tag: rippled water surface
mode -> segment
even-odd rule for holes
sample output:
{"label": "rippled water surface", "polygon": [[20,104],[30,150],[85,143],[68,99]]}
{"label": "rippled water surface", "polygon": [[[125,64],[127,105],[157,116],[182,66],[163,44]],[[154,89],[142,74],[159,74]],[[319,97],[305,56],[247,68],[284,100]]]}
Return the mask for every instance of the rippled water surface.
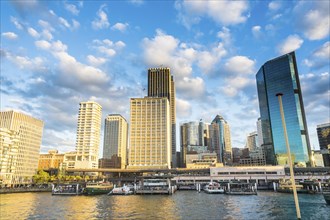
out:
{"label": "rippled water surface", "polygon": [[[259,191],[258,196],[233,196],[218,194],[197,193],[196,191],[178,191],[173,196],[165,195],[155,195],[109,196],[105,195],[97,196],[53,196],[49,193],[34,193],[4,194],[0,195],[0,219],[9,219],[13,220],[22,219],[296,219],[295,205],[291,194],[284,194]],[[323,196],[319,194],[313,195],[303,194],[299,194],[299,199],[301,211],[302,219],[330,219],[330,206],[325,203]]]}

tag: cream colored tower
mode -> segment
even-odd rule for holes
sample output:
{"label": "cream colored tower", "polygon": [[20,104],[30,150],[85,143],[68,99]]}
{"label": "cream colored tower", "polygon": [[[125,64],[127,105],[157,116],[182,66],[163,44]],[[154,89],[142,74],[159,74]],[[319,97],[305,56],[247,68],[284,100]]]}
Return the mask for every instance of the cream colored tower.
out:
{"label": "cream colored tower", "polygon": [[74,168],[98,168],[98,160],[100,140],[101,121],[102,113],[102,107],[98,103],[91,101],[86,102],[81,102],[79,111],[78,120],[77,130],[76,149],[76,158]]}
{"label": "cream colored tower", "polygon": [[177,163],[176,158],[176,108],[175,95],[176,95],[174,79],[170,72],[170,68],[166,68],[160,67],[162,68],[152,68],[148,69],[148,97],[167,97],[169,102],[170,108],[171,133],[171,161],[172,167],[176,167]]}
{"label": "cream colored tower", "polygon": [[11,173],[10,182],[11,185],[26,184],[31,182],[32,176],[36,173],[38,166],[38,162],[43,130],[44,123],[40,120],[19,112],[11,111],[6,111],[4,112],[0,112],[1,141],[0,152],[1,150],[1,174],[4,168],[7,170],[6,173]]}
{"label": "cream colored tower", "polygon": [[130,101],[130,143],[128,167],[130,169],[167,169],[171,168],[171,118],[169,101],[166,97],[162,98],[152,97],[146,97],[144,98],[132,98]]}
{"label": "cream colored tower", "polygon": [[103,154],[103,158],[107,159],[111,159],[112,156],[117,156],[121,158],[121,169],[124,169],[126,166],[127,156],[127,152],[128,124],[125,118],[119,114],[109,114],[105,119],[104,135]]}

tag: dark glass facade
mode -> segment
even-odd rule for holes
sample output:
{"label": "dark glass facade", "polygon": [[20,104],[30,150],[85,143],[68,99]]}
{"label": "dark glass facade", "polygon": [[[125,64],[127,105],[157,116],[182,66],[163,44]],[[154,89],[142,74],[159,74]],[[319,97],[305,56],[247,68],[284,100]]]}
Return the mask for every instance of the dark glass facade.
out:
{"label": "dark glass facade", "polygon": [[265,151],[266,159],[266,164],[283,165],[287,164],[287,154],[283,128],[280,111],[278,98],[275,94],[279,93],[283,93],[282,100],[289,142],[292,157],[296,166],[310,166],[310,157],[311,153],[303,103],[296,62],[295,53],[290,53],[266,62],[259,70],[256,76],[257,85],[263,137],[263,147]]}
{"label": "dark glass facade", "polygon": [[320,150],[321,153],[323,157],[324,166],[329,167],[330,167],[330,123],[325,123],[327,124],[318,125],[317,128],[317,133],[319,142]]}

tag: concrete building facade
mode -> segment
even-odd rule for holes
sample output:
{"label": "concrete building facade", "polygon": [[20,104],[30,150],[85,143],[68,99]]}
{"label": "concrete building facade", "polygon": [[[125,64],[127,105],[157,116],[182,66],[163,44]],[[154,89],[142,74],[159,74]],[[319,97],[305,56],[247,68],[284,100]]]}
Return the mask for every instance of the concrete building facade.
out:
{"label": "concrete building facade", "polygon": [[128,167],[130,169],[152,169],[156,168],[167,169],[171,168],[171,158],[172,154],[171,149],[171,117],[169,101],[166,97],[147,97],[143,98],[132,98],[130,101],[130,141]]}
{"label": "concrete building facade", "polygon": [[128,124],[125,118],[119,114],[110,114],[105,118],[104,133],[103,155],[103,159],[110,159],[114,156],[118,157],[119,158],[121,162],[119,163],[121,164],[120,168],[124,169],[126,167],[127,163],[127,157],[128,129]]}
{"label": "concrete building facade", "polygon": [[27,184],[32,182],[32,176],[36,173],[38,166],[38,162],[40,149],[42,140],[42,136],[44,123],[40,120],[25,114],[17,112],[12,110],[13,111],[8,111],[0,112],[0,128],[2,128],[1,137],[1,147],[0,151],[2,152],[1,170],[6,169],[5,173],[11,173],[9,184],[12,185]]}
{"label": "concrete building facade", "polygon": [[176,95],[174,77],[171,75],[170,68],[165,68],[162,67],[158,68],[152,68],[148,69],[148,97],[165,97],[168,99],[170,107],[171,134],[171,167],[175,167],[177,163],[176,158],[176,100]]}

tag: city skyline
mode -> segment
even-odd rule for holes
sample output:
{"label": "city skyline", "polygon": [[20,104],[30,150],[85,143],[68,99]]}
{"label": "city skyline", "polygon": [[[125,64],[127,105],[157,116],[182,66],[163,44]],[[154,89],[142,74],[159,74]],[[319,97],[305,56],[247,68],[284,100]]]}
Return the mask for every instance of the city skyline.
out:
{"label": "city skyline", "polygon": [[[256,72],[264,62],[288,52],[295,50],[312,149],[319,149],[316,130],[317,125],[329,122],[329,35],[329,1],[309,2],[254,2],[234,1],[205,2],[191,1],[155,2],[137,1],[117,2],[107,1],[94,3],[88,2],[70,2],[6,1],[1,3],[1,111],[14,109],[43,120],[45,124],[41,151],[46,152],[50,149],[58,149],[61,153],[75,150],[77,111],[77,107],[80,102],[90,100],[98,102],[103,107],[102,124],[107,114],[121,114],[129,121],[129,100],[133,97],[142,97],[147,95],[147,69],[162,66],[170,68],[176,84],[177,126],[177,137],[179,123],[186,121],[197,121],[201,118],[209,123],[216,114],[223,115],[231,126],[232,147],[241,147],[245,145],[246,135],[256,130],[256,121],[260,117],[255,76]],[[160,16],[155,16],[155,11],[161,8],[165,13]],[[317,12],[313,18],[311,10]],[[180,146],[177,138],[177,150]],[[225,13],[232,10],[233,14]]]}

